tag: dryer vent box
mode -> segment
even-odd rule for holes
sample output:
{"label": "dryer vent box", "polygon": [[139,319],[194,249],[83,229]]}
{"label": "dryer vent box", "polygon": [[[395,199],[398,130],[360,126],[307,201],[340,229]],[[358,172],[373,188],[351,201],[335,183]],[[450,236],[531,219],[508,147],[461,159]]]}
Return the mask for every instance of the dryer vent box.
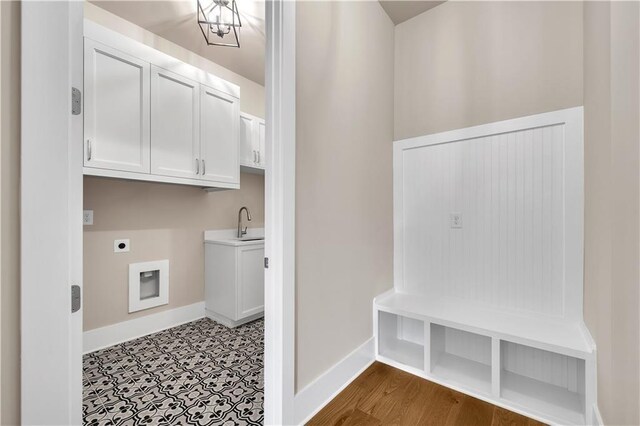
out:
{"label": "dryer vent box", "polygon": [[169,266],[168,260],[157,261],[129,264],[129,313],[168,304]]}

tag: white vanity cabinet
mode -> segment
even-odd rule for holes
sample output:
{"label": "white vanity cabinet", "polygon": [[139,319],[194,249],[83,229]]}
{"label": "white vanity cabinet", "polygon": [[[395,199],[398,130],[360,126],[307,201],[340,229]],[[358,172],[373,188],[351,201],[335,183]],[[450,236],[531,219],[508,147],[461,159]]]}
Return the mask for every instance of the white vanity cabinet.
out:
{"label": "white vanity cabinet", "polygon": [[264,316],[264,240],[243,241],[234,238],[212,239],[205,239],[205,308],[206,316],[231,328]]}
{"label": "white vanity cabinet", "polygon": [[243,171],[252,172],[263,172],[265,167],[266,150],[265,146],[266,128],[265,120],[241,111],[240,116],[240,150],[241,154],[240,163]]}
{"label": "white vanity cabinet", "polygon": [[85,123],[84,170],[85,175],[190,185],[211,188],[239,189],[240,179],[239,145],[240,89],[235,85],[147,46],[85,20],[85,46],[84,71],[85,89],[84,112]]}

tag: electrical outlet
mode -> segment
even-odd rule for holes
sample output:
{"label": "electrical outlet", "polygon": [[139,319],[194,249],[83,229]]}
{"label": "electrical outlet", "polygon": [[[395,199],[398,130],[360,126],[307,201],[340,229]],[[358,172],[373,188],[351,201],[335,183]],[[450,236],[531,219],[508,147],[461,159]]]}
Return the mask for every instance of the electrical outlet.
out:
{"label": "electrical outlet", "polygon": [[451,213],[450,216],[450,228],[454,229],[458,229],[462,228],[462,214],[460,213]]}
{"label": "electrical outlet", "polygon": [[114,240],[114,253],[130,252],[130,243],[129,239],[117,239],[119,240]]}
{"label": "electrical outlet", "polygon": [[93,225],[93,210],[84,210],[83,213],[83,225]]}

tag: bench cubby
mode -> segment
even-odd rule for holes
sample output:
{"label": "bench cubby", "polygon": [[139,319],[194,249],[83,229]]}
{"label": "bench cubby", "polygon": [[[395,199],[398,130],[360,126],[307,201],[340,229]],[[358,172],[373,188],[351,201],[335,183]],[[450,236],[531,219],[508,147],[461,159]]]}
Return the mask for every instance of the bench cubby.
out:
{"label": "bench cubby", "polygon": [[467,387],[480,393],[491,394],[491,361],[492,357],[491,350],[491,338],[484,336],[432,323],[430,327],[430,376],[456,384],[461,387]]}
{"label": "bench cubby", "polygon": [[386,312],[380,311],[378,319],[378,334],[380,338],[378,341],[378,355],[405,366],[422,371],[424,367],[424,322],[419,320]]}
{"label": "bench cubby", "polygon": [[582,323],[531,316],[495,309],[483,308],[463,301],[429,298],[390,291],[374,299],[374,314],[377,321],[376,333],[377,348],[376,359],[411,373],[501,406],[551,424],[590,424],[595,392],[595,347]]}
{"label": "bench cubby", "polygon": [[501,341],[501,364],[500,376],[501,382],[500,386],[501,398],[524,408],[541,413],[546,413],[549,418],[562,422],[567,421],[577,424],[585,423],[585,360],[510,342]]}

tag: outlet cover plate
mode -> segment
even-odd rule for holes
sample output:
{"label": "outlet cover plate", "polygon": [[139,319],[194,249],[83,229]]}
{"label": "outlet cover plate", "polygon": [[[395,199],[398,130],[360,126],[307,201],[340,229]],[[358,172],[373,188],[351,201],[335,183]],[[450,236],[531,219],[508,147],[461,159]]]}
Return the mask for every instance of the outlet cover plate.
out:
{"label": "outlet cover plate", "polygon": [[130,250],[130,240],[128,239],[116,239],[118,240],[114,240],[114,253],[118,253],[129,252]]}
{"label": "outlet cover plate", "polygon": [[452,212],[450,215],[450,228],[455,229],[460,229],[463,227],[462,224],[462,214],[458,212]]}
{"label": "outlet cover plate", "polygon": [[93,225],[93,210],[83,210],[83,225]]}

